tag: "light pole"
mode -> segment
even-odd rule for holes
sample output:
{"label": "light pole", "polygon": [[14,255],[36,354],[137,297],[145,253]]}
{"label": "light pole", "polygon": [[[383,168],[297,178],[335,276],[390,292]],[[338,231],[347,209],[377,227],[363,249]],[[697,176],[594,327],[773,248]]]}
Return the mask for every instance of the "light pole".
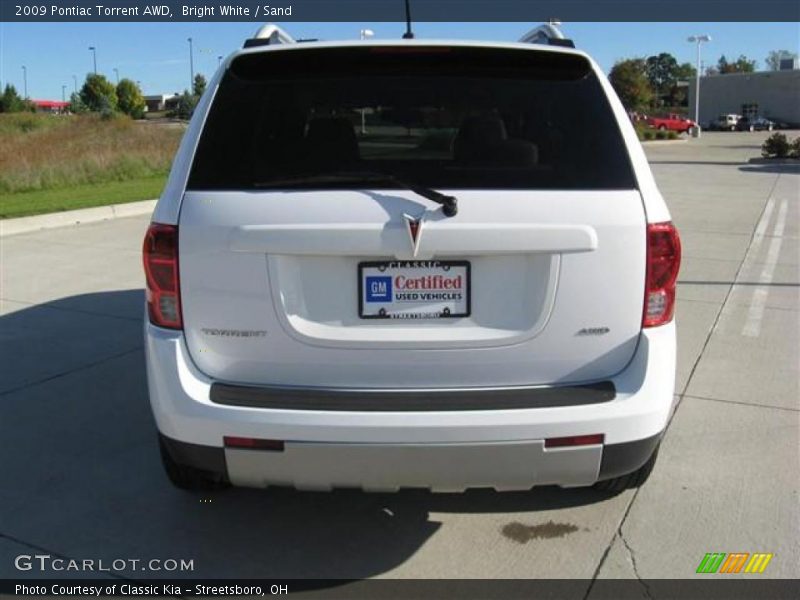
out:
{"label": "light pole", "polygon": [[72,76],[74,85],[74,93],[78,94],[77,93],[77,79],[76,75],[73,74]]}
{"label": "light pole", "polygon": [[194,81],[193,56],[193,41],[191,37],[187,38],[189,46],[190,68],[190,84],[189,89],[190,93],[193,93]]}
{"label": "light pole", "polygon": [[27,85],[27,69],[25,65],[22,65],[21,70],[22,68],[23,74],[23,84],[24,98],[26,99],[28,98]]}
{"label": "light pole", "polygon": [[696,77],[695,100],[695,108],[694,119],[698,138],[700,134],[699,106],[700,90],[701,60],[701,45],[702,43],[711,41],[711,36],[707,35],[694,35],[689,37],[687,41],[696,44]]}
{"label": "light pole", "polygon": [[119,85],[119,73],[118,68],[113,68],[116,78],[116,84]]}
{"label": "light pole", "polygon": [[218,58],[218,69],[221,65],[221,62],[223,57],[224,56],[220,55],[216,58]]}
{"label": "light pole", "polygon": [[[360,39],[365,40],[374,37],[374,31],[370,29],[360,29]],[[363,135],[367,133],[366,129],[365,110],[363,107],[360,112],[361,112],[361,134]]]}
{"label": "light pole", "polygon": [[92,46],[91,45],[88,49],[92,52],[93,58],[93,72],[96,76],[97,72],[96,53],[96,47]]}
{"label": "light pole", "polygon": [[62,87],[62,102],[65,102],[66,100],[65,91],[67,86],[62,84],[61,89]]}

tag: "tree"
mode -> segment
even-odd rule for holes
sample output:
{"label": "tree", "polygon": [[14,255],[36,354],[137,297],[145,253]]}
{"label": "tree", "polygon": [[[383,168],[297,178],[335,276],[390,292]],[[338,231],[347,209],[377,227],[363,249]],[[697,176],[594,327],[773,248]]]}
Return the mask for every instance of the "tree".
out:
{"label": "tree", "polygon": [[185,90],[178,100],[176,109],[169,115],[183,119],[189,119],[191,116],[197,104],[198,98],[196,95],[190,94],[188,90]]}
{"label": "tree", "polygon": [[80,95],[74,91],[70,96],[69,111],[74,114],[78,114],[87,112],[87,108],[82,101]]}
{"label": "tree", "polygon": [[686,62],[677,66],[674,72],[675,78],[675,83],[671,88],[669,94],[669,104],[674,107],[679,106],[684,106],[688,104],[688,87],[679,85],[680,82],[687,82],[696,78],[696,68],[690,63]]}
{"label": "tree", "polygon": [[748,59],[745,55],[740,55],[737,60],[733,62],[729,62],[723,54],[719,60],[717,66],[718,72],[721,74],[736,73],[747,73],[754,72],[757,65],[757,61]]}
{"label": "tree", "polygon": [[686,62],[677,66],[675,72],[675,76],[677,80],[687,81],[691,79],[696,77],[696,68],[692,63]]}
{"label": "tree", "polygon": [[115,88],[113,84],[107,80],[104,75],[94,74],[88,74],[80,92],[80,97],[81,101],[89,111],[105,112],[117,110],[117,97]]}
{"label": "tree", "polygon": [[659,55],[651,56],[646,59],[645,68],[646,75],[651,87],[659,99],[666,96],[674,86],[677,80],[676,72],[678,68],[677,60],[670,53],[660,53]]}
{"label": "tree", "polygon": [[629,110],[639,111],[647,108],[653,100],[653,92],[646,74],[646,61],[642,59],[629,59],[616,62],[609,75],[610,81],[625,107]]}
{"label": "tree", "polygon": [[776,51],[770,51],[765,61],[768,68],[772,71],[776,71],[780,70],[780,64],[782,59],[796,59],[798,55],[796,53],[785,50],[778,50]]}
{"label": "tree", "polygon": [[15,87],[11,84],[7,84],[0,99],[0,112],[5,113],[20,112],[26,110],[27,106],[25,101],[18,93]]}
{"label": "tree", "polygon": [[140,89],[136,83],[130,79],[124,78],[118,84],[116,90],[117,103],[119,110],[135,119],[143,119],[146,106],[145,101]]}
{"label": "tree", "polygon": [[207,82],[205,77],[199,73],[195,75],[193,82],[193,95],[199,98],[204,92],[207,86]]}

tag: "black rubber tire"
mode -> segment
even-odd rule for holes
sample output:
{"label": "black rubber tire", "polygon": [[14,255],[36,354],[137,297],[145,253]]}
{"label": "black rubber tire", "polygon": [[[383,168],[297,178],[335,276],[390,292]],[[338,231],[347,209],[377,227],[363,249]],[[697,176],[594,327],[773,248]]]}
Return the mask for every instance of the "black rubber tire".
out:
{"label": "black rubber tire", "polygon": [[181,464],[175,461],[162,441],[159,439],[159,446],[162,463],[165,473],[172,484],[179,489],[187,491],[209,491],[220,490],[231,486],[229,483],[223,480],[217,475],[189,466]]}
{"label": "black rubber tire", "polygon": [[637,488],[644,484],[648,479],[654,468],[660,447],[660,443],[653,452],[651,456],[645,464],[637,470],[631,473],[614,478],[598,482],[594,484],[594,489],[605,492],[619,493],[632,488]]}

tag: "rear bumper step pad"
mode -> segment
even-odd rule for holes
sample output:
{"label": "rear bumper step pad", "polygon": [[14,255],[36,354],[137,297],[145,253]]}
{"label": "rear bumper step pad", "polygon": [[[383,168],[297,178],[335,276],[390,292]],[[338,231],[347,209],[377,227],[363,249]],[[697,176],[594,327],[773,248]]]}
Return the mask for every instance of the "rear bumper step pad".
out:
{"label": "rear bumper step pad", "polygon": [[586,385],[539,388],[516,388],[406,391],[402,390],[353,390],[276,387],[239,386],[217,383],[211,384],[210,401],[222,405],[296,410],[353,411],[455,411],[521,409],[572,406],[608,402],[616,398],[616,390],[612,381],[606,381]]}

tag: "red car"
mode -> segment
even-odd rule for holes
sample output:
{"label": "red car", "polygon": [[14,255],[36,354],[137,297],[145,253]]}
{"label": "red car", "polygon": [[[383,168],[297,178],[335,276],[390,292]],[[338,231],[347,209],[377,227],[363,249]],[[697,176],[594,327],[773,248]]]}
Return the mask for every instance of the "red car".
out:
{"label": "red car", "polygon": [[695,126],[695,122],[691,120],[676,114],[670,114],[665,117],[648,117],[646,121],[649,126],[662,131],[670,130],[682,133],[687,132],[693,127]]}

